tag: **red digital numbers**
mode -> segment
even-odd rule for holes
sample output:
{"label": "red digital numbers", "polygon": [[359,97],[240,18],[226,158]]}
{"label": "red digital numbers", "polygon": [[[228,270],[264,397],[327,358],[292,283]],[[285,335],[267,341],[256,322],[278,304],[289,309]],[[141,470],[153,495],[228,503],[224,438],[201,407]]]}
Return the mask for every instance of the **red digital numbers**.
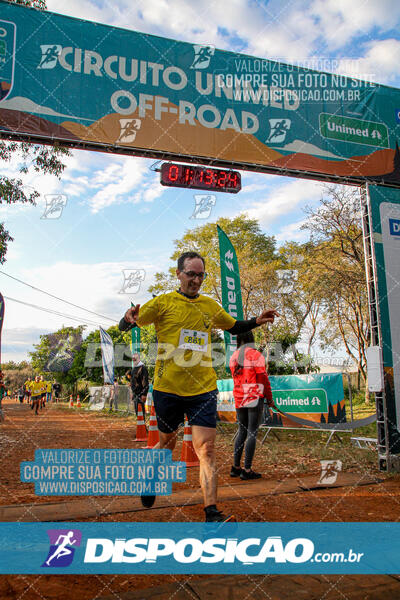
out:
{"label": "red digital numbers", "polygon": [[201,189],[211,191],[215,191],[235,193],[239,192],[241,188],[241,177],[239,172],[235,171],[196,166],[181,165],[173,163],[163,163],[161,167],[161,184],[163,185],[176,187]]}
{"label": "red digital numbers", "polygon": [[174,182],[178,180],[179,172],[179,167],[176,165],[171,165],[169,168],[168,173],[168,177],[169,181]]}
{"label": "red digital numbers", "polygon": [[213,179],[214,171],[211,169],[206,169],[204,179],[204,183],[209,186],[211,186],[213,183]]}
{"label": "red digital numbers", "polygon": [[221,171],[218,173],[217,180],[217,186],[220,187],[225,187],[226,181],[228,177],[228,182],[229,180],[228,175],[226,171]]}
{"label": "red digital numbers", "polygon": [[238,174],[234,172],[229,172],[228,175],[228,182],[234,187],[236,187],[238,182]]}

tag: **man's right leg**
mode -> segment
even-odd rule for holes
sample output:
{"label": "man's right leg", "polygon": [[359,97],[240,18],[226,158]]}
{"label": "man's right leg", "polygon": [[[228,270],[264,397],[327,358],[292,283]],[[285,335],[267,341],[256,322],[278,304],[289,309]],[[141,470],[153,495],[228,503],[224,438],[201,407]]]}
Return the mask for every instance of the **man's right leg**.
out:
{"label": "man's right leg", "polygon": [[[157,419],[157,423],[159,431],[159,443],[152,449],[170,449],[171,451],[175,448],[179,424],[184,421],[184,415],[180,399],[175,395],[153,390],[153,400]],[[142,505],[149,509],[154,504],[156,496],[141,496]]]}
{"label": "man's right leg", "polygon": [[[164,433],[159,430],[159,442],[152,449],[170,449],[171,451],[175,448],[177,437],[177,431],[170,433]],[[141,498],[142,505],[146,508],[151,508],[154,504],[156,497],[155,495],[150,495],[144,496],[144,494]]]}

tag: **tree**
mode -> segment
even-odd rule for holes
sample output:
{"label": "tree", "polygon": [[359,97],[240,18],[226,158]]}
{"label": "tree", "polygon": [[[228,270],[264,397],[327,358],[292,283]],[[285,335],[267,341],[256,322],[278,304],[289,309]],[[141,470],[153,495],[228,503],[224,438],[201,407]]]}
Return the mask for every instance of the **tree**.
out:
{"label": "tree", "polygon": [[[282,304],[282,296],[279,292],[277,270],[287,267],[289,263],[289,255],[279,254],[276,249],[275,239],[261,232],[258,221],[245,215],[240,215],[232,219],[222,217],[215,223],[209,223],[187,231],[181,239],[174,242],[176,249],[170,258],[175,262],[184,251],[193,250],[205,257],[207,276],[202,286],[202,293],[211,296],[221,304],[220,260],[217,227],[217,223],[229,237],[235,248],[239,263],[244,319],[260,314],[264,309],[279,306],[282,317],[274,326],[258,328],[255,332],[256,341],[259,346],[267,350],[267,361],[270,356],[268,350],[269,346],[279,347],[279,360],[275,360],[271,368],[278,372],[299,372],[294,363],[300,359],[303,365],[305,359],[295,352],[292,359],[288,350],[298,341],[305,320],[304,309],[293,297],[286,299]],[[157,293],[171,291],[177,288],[176,277],[176,266],[172,266],[167,273],[156,273],[156,284],[149,288],[150,293]],[[225,371],[221,367],[216,373],[221,378]],[[275,354],[272,350],[271,357]]]}
{"label": "tree", "polygon": [[[65,167],[62,160],[70,154],[69,150],[58,145],[48,146],[12,141],[0,141],[0,162],[9,163],[12,159],[19,162],[19,171],[22,175],[33,171],[45,174],[53,174],[59,178]],[[18,177],[12,178],[4,174],[0,176],[0,204],[28,203],[34,205],[40,194],[37,190],[32,189],[28,190],[24,185],[22,179]],[[4,264],[9,242],[14,240],[5,227],[4,223],[0,223],[0,264]],[[14,0],[15,3],[44,10],[46,5],[44,0]],[[7,170],[4,165],[3,173]]]}
{"label": "tree", "polygon": [[[75,356],[71,367],[68,373],[68,380],[72,382],[83,380],[99,385],[103,385],[104,381],[101,355],[100,338],[100,334],[99,330],[95,330],[86,337]],[[130,332],[125,333],[120,331],[118,326],[112,326],[106,330],[113,342],[115,357],[115,377],[122,377],[131,365],[129,345],[130,337]]]}
{"label": "tree", "polygon": [[[221,218],[215,223],[209,223],[187,231],[181,239],[174,241],[176,249],[171,257],[175,264],[179,256],[186,251],[193,250],[205,257],[208,276],[202,285],[202,292],[221,302],[220,266],[217,224],[223,229],[233,243],[237,254],[241,276],[241,283],[244,318],[251,314],[255,314],[270,305],[276,281],[275,270],[277,258],[274,238],[261,233],[257,220],[251,219],[244,215],[240,215],[233,219]],[[156,284],[148,289],[152,293],[163,293],[177,289],[176,266],[172,266],[167,273],[156,273]]]}
{"label": "tree", "polygon": [[34,350],[29,353],[31,358],[31,367],[39,374],[47,374],[54,378],[60,383],[74,383],[76,380],[73,368],[76,356],[79,352],[82,345],[82,336],[85,326],[81,325],[75,328],[73,327],[62,327],[56,332],[40,336],[40,342],[34,346]]}
{"label": "tree", "polygon": [[[317,332],[317,328],[321,307],[321,300],[314,292],[313,288],[309,284],[309,268],[307,259],[310,251],[310,243],[301,244],[294,242],[288,242],[279,249],[282,263],[282,268],[294,273],[289,289],[281,294],[281,299],[283,318],[287,325],[288,330],[293,331],[298,341],[301,337],[306,340],[307,346],[306,356],[308,356],[311,364],[311,348],[316,337]],[[290,324],[287,322],[289,318]]]}
{"label": "tree", "polygon": [[[307,208],[308,220],[303,227],[310,232],[310,243],[304,264],[307,272],[307,285],[314,295],[321,300],[324,311],[320,329],[321,337],[326,346],[334,347],[343,344],[347,353],[354,361],[364,382],[367,382],[366,361],[366,349],[369,344],[370,335],[367,294],[360,209],[359,190],[338,186],[325,188],[325,195],[318,210]],[[369,398],[367,385],[366,386],[366,402]]]}

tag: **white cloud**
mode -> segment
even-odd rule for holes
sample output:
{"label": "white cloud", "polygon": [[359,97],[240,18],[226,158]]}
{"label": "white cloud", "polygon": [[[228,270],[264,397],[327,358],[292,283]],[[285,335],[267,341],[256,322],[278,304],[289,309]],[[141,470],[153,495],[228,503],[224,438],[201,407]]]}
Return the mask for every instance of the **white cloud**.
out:
{"label": "white cloud", "polygon": [[17,327],[15,328],[4,328],[2,338],[2,357],[5,362],[12,360],[16,362],[29,359],[28,352],[33,350],[33,344],[39,343],[40,339],[40,335],[47,333],[47,329],[35,327]]}
{"label": "white cloud", "polygon": [[338,71],[343,74],[348,76],[366,80],[371,82],[390,83],[398,80],[399,75],[400,53],[400,40],[391,39],[372,41],[365,44],[365,54],[356,60],[348,59],[341,59],[339,62]]}
{"label": "white cloud", "polygon": [[100,188],[88,201],[92,211],[95,213],[102,209],[111,205],[126,202],[139,203],[142,201],[150,202],[163,193],[158,183],[157,188],[159,193],[155,193],[153,182],[155,176],[153,172],[149,170],[149,163],[147,159],[129,158],[125,157],[113,162],[103,171],[96,172],[92,181],[92,186]]}
{"label": "white cloud", "polygon": [[329,48],[336,49],[346,44],[359,35],[366,35],[376,29],[384,32],[396,27],[400,18],[400,4],[391,0],[381,0],[377,2],[373,0],[338,0],[314,0],[309,9],[318,25],[320,35]]}
{"label": "white cloud", "polygon": [[68,199],[75,198],[87,202],[93,214],[114,204],[129,202],[136,204],[143,202],[150,203],[163,194],[166,189],[159,185],[158,176],[149,167],[154,161],[144,158],[120,156],[112,156],[95,152],[81,151],[74,151],[71,156],[62,160],[66,166],[60,179],[52,175],[46,175],[32,171],[27,174],[21,174],[19,170],[21,160],[15,155],[7,165],[7,175],[11,178],[18,178],[22,180],[26,194],[35,190],[39,192],[40,196],[37,200],[37,208],[25,204],[5,205],[0,206],[0,220],[9,219],[23,211],[24,217],[37,221],[38,213],[42,214],[46,205],[46,194],[65,194]]}
{"label": "white cloud", "polygon": [[46,4],[49,11],[55,12],[87,20],[101,22],[107,22],[107,20],[112,18],[113,11],[112,8],[113,5],[98,6],[93,2],[89,0],[70,0],[66,3],[59,0],[48,0]]}
{"label": "white cloud", "polygon": [[261,226],[268,230],[271,222],[283,216],[290,214],[301,205],[303,206],[317,200],[321,197],[322,189],[322,184],[318,182],[302,180],[294,180],[278,186],[268,191],[268,194],[263,199],[255,201],[245,212],[252,218],[256,218],[260,223]]}
{"label": "white cloud", "polygon": [[367,35],[377,29],[383,33],[397,27],[400,17],[400,4],[391,0],[351,0],[298,0],[293,3],[284,3],[279,0],[259,3],[248,0],[230,0],[228,15],[225,3],[208,0],[199,0],[194,4],[186,0],[138,0],[134,3],[129,0],[116,0],[111,4],[104,3],[100,6],[89,0],[71,0],[67,3],[56,0],[48,0],[49,10],[118,27],[195,43],[208,43],[222,49],[237,50],[262,57],[287,61],[302,59],[325,52],[336,51],[358,37]]}
{"label": "white cloud", "polygon": [[[5,343],[15,345],[16,341],[16,334],[19,330],[21,323],[35,323],[35,328],[27,328],[33,332],[31,337],[21,338],[29,345],[39,342],[39,334],[55,331],[63,325],[77,326],[81,324],[89,323],[86,332],[96,328],[98,323],[106,328],[118,323],[131,301],[135,303],[143,303],[150,299],[147,289],[154,281],[154,272],[163,269],[163,265],[152,266],[147,260],[135,258],[134,260],[93,264],[78,264],[67,262],[59,262],[52,265],[26,269],[14,274],[19,279],[68,301],[111,319],[103,318],[57,300],[3,276],[2,281],[2,292],[6,299],[5,329],[12,330],[13,336],[9,339],[5,339]],[[145,278],[136,294],[119,293],[124,285],[123,269],[145,269]],[[47,313],[13,301],[6,298],[12,298],[78,318],[77,322],[70,318]]]}
{"label": "white cloud", "polygon": [[305,220],[304,219],[283,226],[279,233],[275,234],[275,237],[278,243],[284,244],[288,241],[293,241],[301,243],[306,241],[309,239],[309,235],[307,231],[301,230],[301,226],[304,224]]}

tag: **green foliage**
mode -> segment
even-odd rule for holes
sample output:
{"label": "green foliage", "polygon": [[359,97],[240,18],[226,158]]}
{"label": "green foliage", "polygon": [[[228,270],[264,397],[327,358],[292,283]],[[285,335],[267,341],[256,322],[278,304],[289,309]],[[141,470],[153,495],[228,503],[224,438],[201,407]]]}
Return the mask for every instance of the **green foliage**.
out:
{"label": "green foliage", "polygon": [[75,368],[75,364],[80,351],[76,351],[73,360],[71,368],[67,372],[59,371],[47,371],[48,364],[52,357],[52,353],[58,350],[54,345],[55,338],[66,340],[67,341],[71,339],[76,340],[82,336],[85,326],[82,325],[77,327],[63,327],[53,334],[41,335],[39,344],[34,345],[34,351],[29,353],[31,358],[31,365],[37,374],[44,374],[56,379],[59,383],[73,385],[78,378],[77,371]]}
{"label": "green foliage", "polygon": [[42,10],[46,10],[46,4],[45,0],[12,0],[10,1],[14,1],[14,3],[26,6],[28,6]]}
{"label": "green foliage", "polygon": [[[239,215],[233,219],[221,218],[215,223],[209,223],[187,231],[181,239],[173,241],[176,248],[171,258],[175,265],[170,268],[168,273],[156,273],[156,285],[150,287],[149,291],[156,294],[171,291],[178,287],[176,276],[176,261],[183,252],[193,249],[205,258],[206,268],[208,275],[202,286],[202,293],[211,296],[221,303],[219,246],[218,241],[217,224],[222,228],[232,241],[237,254],[242,280],[242,295],[245,318],[250,311],[260,310],[260,305],[266,307],[270,298],[274,280],[274,262],[277,258],[274,238],[262,233],[257,220],[251,219],[245,215]],[[256,279],[258,286],[254,285]]]}
{"label": "green foliage", "polygon": [[[96,385],[104,385],[103,372],[101,356],[100,334],[99,330],[95,330],[86,337],[75,357],[71,368],[67,376],[74,381],[78,380],[91,382]],[[129,342],[128,334],[120,331],[117,326],[112,326],[106,330],[113,342],[114,346],[116,352],[123,354]],[[115,376],[119,378],[123,376],[129,367],[130,363],[129,357],[125,355],[126,366],[120,366],[115,369]]]}
{"label": "green foliage", "polygon": [[[140,353],[141,359],[146,365],[148,369],[149,373],[149,377],[152,382],[154,376],[156,356],[157,356],[157,338],[154,324],[152,324],[141,328],[140,336],[141,334],[141,351]],[[128,336],[131,336],[130,331]]]}
{"label": "green foliage", "polygon": [[[0,177],[0,204],[9,204],[22,203],[35,205],[40,193],[32,188],[28,190],[24,185],[21,179],[17,177],[11,178],[6,175],[7,169],[5,164],[13,160],[19,161],[19,172],[25,175],[31,171],[46,174],[52,174],[59,178],[65,167],[63,159],[70,155],[70,151],[56,144],[49,146],[11,141],[0,141],[0,164],[3,163],[3,173]],[[0,223],[0,264],[5,263],[8,244],[14,240],[8,230],[4,227],[4,223]],[[42,10],[46,9],[46,0],[10,0],[17,4],[28,6]]]}
{"label": "green foliage", "polygon": [[22,361],[18,363],[11,361],[13,360],[4,363],[3,362],[1,367],[3,371],[10,370],[14,370],[21,371],[30,368],[30,364],[26,361]]}
{"label": "green foliage", "polygon": [[366,380],[366,350],[370,341],[367,289],[364,263],[363,238],[361,224],[359,190],[349,189],[342,186],[326,187],[326,193],[317,209],[307,209],[308,219],[304,226],[310,233],[310,239],[304,259],[304,273],[302,278],[303,284],[312,295],[319,298],[321,307],[321,317],[319,321],[319,334],[325,348],[345,347],[347,353],[355,362],[365,383]]}
{"label": "green foliage", "polygon": [[[296,243],[289,243],[277,252],[275,239],[262,233],[258,221],[245,215],[240,215],[232,219],[222,217],[215,223],[208,223],[187,231],[180,240],[175,240],[175,250],[171,257],[175,264],[179,256],[184,252],[190,250],[196,251],[205,258],[208,276],[201,288],[202,292],[221,302],[220,262],[217,224],[224,230],[234,245],[238,260],[241,278],[241,285],[244,319],[260,314],[264,309],[278,306],[281,316],[273,326],[262,327],[255,330],[256,342],[269,355],[268,348],[278,345],[281,349],[282,358],[270,365],[270,372],[277,374],[303,373],[317,370],[309,355],[301,355],[291,347],[300,339],[307,317],[314,314],[316,304],[314,296],[303,289],[299,293],[284,295],[279,293],[278,284],[277,269],[297,269],[301,267],[306,249]],[[177,288],[176,266],[172,266],[167,273],[156,273],[156,284],[149,288],[150,293],[163,293]],[[220,366],[215,369],[219,378],[231,377],[224,366]],[[222,338],[219,336],[221,347],[224,347]]]}

